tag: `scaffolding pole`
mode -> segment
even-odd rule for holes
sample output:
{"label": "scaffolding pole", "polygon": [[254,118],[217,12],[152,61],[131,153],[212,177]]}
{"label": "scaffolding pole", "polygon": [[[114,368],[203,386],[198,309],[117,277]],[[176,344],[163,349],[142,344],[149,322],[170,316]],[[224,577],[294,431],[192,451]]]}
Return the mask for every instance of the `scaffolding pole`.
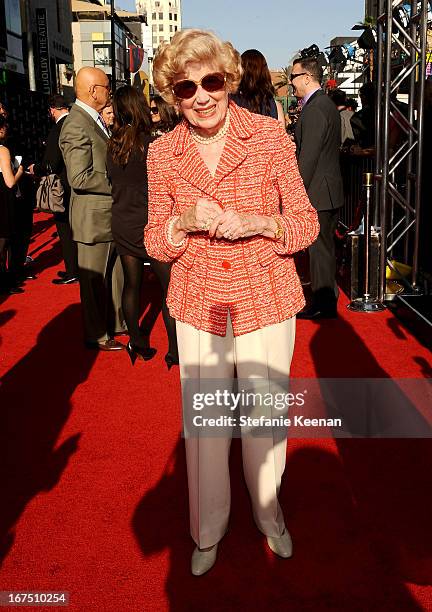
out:
{"label": "scaffolding pole", "polygon": [[[426,53],[428,0],[378,0],[377,38],[377,84],[376,137],[375,200],[374,224],[380,228],[379,300],[393,299],[394,295],[387,291],[386,271],[392,257],[411,268],[410,281],[404,280],[405,291],[419,293],[418,280],[419,226],[421,199],[423,132],[424,86],[426,75]],[[404,109],[396,98],[401,91],[408,95],[408,103]],[[392,138],[391,129],[395,130],[399,129],[399,139]]]}

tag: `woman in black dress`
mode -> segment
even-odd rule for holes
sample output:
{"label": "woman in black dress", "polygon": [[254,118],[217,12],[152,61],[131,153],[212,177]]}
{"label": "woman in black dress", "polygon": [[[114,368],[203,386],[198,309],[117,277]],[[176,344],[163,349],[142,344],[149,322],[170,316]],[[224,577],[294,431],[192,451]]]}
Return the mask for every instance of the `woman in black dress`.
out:
{"label": "woman in black dress", "polygon": [[149,260],[153,271],[159,280],[163,294],[162,314],[167,332],[169,348],[165,358],[168,368],[178,363],[178,356],[175,326],[175,321],[169,314],[166,304],[166,297],[170,276],[170,265],[149,258],[143,245],[144,228],[147,223],[148,213],[148,193],[146,160],[148,145],[152,141],[151,132],[152,125],[149,108],[142,94],[130,85],[117,89],[113,99],[115,121],[111,138],[108,144],[107,161],[107,169],[112,185],[113,206],[112,211],[112,233],[121,260],[124,273],[124,287],[122,301],[122,306],[130,337],[127,349],[133,364],[138,357],[148,361],[155,353],[155,349],[149,348],[148,333],[139,326],[140,310],[140,295],[143,276],[143,260]]}
{"label": "woman in black dress", "polygon": [[[0,116],[0,269],[5,267],[6,250],[10,241],[13,229],[13,207],[15,203],[16,185],[22,176],[24,171],[21,164],[15,172],[12,164],[10,151],[5,144],[6,143],[8,126],[7,121],[7,117],[3,112]],[[17,286],[16,279],[12,278],[5,285],[9,293],[21,293],[24,291]]]}

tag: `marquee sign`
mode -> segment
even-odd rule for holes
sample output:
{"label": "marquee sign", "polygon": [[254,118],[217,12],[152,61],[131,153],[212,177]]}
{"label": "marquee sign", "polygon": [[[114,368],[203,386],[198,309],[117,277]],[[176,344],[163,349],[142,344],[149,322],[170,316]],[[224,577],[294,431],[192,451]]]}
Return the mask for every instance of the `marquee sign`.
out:
{"label": "marquee sign", "polygon": [[47,12],[45,8],[37,8],[36,11],[37,37],[37,42],[39,65],[39,79],[41,86],[40,88],[43,93],[47,94],[51,94],[51,78],[50,67],[49,46],[47,16]]}

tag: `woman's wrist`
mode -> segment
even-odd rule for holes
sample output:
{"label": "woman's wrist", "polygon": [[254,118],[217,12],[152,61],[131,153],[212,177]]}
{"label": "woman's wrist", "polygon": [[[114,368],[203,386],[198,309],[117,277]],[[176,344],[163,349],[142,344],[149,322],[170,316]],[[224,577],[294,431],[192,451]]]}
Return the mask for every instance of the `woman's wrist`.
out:
{"label": "woman's wrist", "polygon": [[269,217],[264,216],[260,215],[245,215],[243,218],[247,221],[248,231],[246,232],[246,236],[251,235],[251,236],[256,235],[265,235],[266,231],[268,233]]}
{"label": "woman's wrist", "polygon": [[173,238],[174,236],[176,242],[182,242],[185,240],[188,233],[187,229],[181,216],[179,216],[175,221],[173,225]]}
{"label": "woman's wrist", "polygon": [[187,232],[181,228],[181,224],[178,217],[172,219],[169,224],[167,234],[168,240],[172,245],[177,247],[182,246],[185,242],[187,236]]}
{"label": "woman's wrist", "polygon": [[259,233],[263,236],[270,238],[275,239],[275,237],[279,231],[280,225],[277,220],[273,217],[267,216],[263,216],[259,218],[260,220],[259,224],[261,229]]}
{"label": "woman's wrist", "polygon": [[174,224],[174,229],[176,232],[183,233],[185,236],[188,232],[182,214],[178,216]]}
{"label": "woman's wrist", "polygon": [[277,229],[277,224],[273,217],[266,216],[262,215],[244,215],[243,219],[246,223],[247,230],[242,237],[251,237],[255,235],[260,235],[266,237],[273,238],[274,234]]}

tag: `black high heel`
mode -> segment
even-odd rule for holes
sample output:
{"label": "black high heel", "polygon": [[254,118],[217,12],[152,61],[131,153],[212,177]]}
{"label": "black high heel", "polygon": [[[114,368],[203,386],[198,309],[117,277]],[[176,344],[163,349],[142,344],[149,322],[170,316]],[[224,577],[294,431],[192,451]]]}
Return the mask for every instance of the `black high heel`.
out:
{"label": "black high heel", "polygon": [[165,356],[165,361],[168,368],[169,371],[173,365],[179,365],[179,360],[178,356],[174,356],[174,355],[168,352]]}
{"label": "black high heel", "polygon": [[127,352],[130,358],[133,366],[137,358],[139,358],[145,361],[152,359],[156,353],[156,349],[149,347],[144,348],[138,347],[133,346],[130,341],[129,341],[126,347]]}

